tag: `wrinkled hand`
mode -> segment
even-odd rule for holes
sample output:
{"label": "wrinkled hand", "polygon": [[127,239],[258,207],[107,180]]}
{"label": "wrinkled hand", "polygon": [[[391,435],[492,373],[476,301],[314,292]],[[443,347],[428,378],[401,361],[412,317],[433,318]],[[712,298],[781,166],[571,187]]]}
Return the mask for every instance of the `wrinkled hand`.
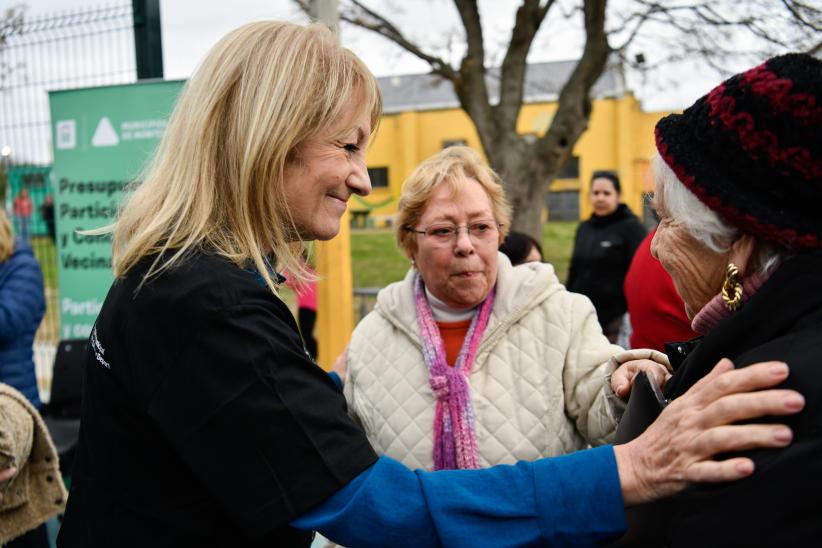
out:
{"label": "wrinkled hand", "polygon": [[[0,471],[0,484],[4,483],[11,480],[18,471],[13,467],[2,471]],[[0,490],[0,503],[3,499],[3,494]]]}
{"label": "wrinkled hand", "polygon": [[655,422],[640,436],[628,443],[614,447],[625,506],[648,502],[675,494],[691,483],[733,481],[753,474],[754,464],[750,458],[738,457],[720,461],[711,460],[715,454],[758,448],[784,447],[792,441],[792,431],[785,425],[761,424],[734,425],[733,423],[766,415],[787,415],[796,413],[804,407],[804,399],[797,391],[781,389],[760,390],[777,385],[788,377],[788,366],[780,362],[762,362],[735,371],[730,360],[722,359],[712,371],[664,409]]}
{"label": "wrinkled hand", "polygon": [[348,346],[346,346],[342,353],[338,356],[332,366],[332,370],[339,376],[341,381],[344,383],[346,379],[347,367],[347,360]]}
{"label": "wrinkled hand", "polygon": [[637,349],[625,351],[614,356],[610,360],[615,369],[610,380],[612,389],[616,395],[623,399],[627,399],[633,386],[636,376],[640,371],[644,371],[650,376],[655,377],[658,385],[662,388],[670,377],[671,366],[666,355],[655,350],[649,349]]}

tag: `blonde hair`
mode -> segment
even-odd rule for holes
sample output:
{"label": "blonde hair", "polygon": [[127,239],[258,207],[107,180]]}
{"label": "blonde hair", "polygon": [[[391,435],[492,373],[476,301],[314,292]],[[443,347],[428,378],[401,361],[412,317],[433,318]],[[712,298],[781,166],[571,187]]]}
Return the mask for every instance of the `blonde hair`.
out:
{"label": "blonde hair", "polygon": [[448,184],[455,194],[461,187],[467,177],[477,181],[489,196],[495,220],[502,225],[500,230],[499,243],[503,241],[508,232],[511,215],[511,208],[507,202],[501,180],[497,174],[483,162],[479,154],[470,148],[462,146],[453,146],[444,149],[421,163],[408,177],[403,184],[399,205],[396,239],[399,246],[409,256],[416,252],[417,241],[415,233],[408,231],[415,228],[436,188],[442,183]]}
{"label": "blonde hair", "polygon": [[[339,120],[349,99],[356,98],[357,111],[350,123],[368,114],[373,129],[377,126],[383,105],[376,78],[352,52],[340,46],[329,30],[321,25],[302,26],[288,22],[250,23],[228,34],[213,47],[181,93],[155,157],[137,188],[121,209],[116,224],[100,231],[113,231],[113,267],[115,276],[121,277],[143,257],[157,255],[142,282],[162,272],[198,249],[216,253],[241,266],[253,262],[273,292],[277,290],[269,270],[274,267],[286,269],[301,279],[305,274],[298,261],[305,245],[298,241],[297,230],[287,204],[283,181],[284,169],[289,162],[298,161],[296,151],[302,142]],[[266,256],[272,252],[278,265],[270,265]]]}
{"label": "blonde hair", "polygon": [[0,263],[6,261],[12,254],[14,250],[14,238],[11,224],[5,211],[0,207]]}

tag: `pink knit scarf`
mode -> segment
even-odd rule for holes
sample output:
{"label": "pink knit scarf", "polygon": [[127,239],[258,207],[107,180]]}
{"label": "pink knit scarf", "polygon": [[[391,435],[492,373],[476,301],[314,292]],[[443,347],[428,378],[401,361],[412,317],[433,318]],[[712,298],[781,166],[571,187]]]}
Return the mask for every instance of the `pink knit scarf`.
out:
{"label": "pink knit scarf", "polygon": [[433,457],[435,470],[452,469],[479,469],[475,421],[468,379],[471,371],[476,352],[487,326],[495,295],[494,287],[475,312],[454,367],[448,367],[444,344],[426,297],[423,280],[418,273],[415,280],[415,292],[416,310],[422,341],[423,356],[429,371],[429,383],[437,399],[434,423],[434,442]]}
{"label": "pink knit scarf", "polygon": [[[723,319],[733,314],[725,305],[720,292],[705,305],[693,318],[691,327],[693,331],[701,335],[705,335]],[[743,290],[743,295],[742,299],[743,305],[759,289],[770,276],[770,273],[765,274],[759,273],[742,280]]]}

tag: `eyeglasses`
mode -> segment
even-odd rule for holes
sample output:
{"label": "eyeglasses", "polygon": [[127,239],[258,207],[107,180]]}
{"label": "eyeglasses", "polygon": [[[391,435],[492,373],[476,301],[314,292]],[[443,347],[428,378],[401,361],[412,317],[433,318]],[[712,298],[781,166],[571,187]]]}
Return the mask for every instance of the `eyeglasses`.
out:
{"label": "eyeglasses", "polygon": [[481,220],[465,225],[439,224],[430,226],[422,230],[418,230],[411,227],[406,227],[405,230],[418,234],[423,235],[434,243],[442,245],[450,245],[455,242],[461,229],[466,229],[471,240],[475,243],[486,243],[497,240],[500,229],[503,225],[493,220]]}

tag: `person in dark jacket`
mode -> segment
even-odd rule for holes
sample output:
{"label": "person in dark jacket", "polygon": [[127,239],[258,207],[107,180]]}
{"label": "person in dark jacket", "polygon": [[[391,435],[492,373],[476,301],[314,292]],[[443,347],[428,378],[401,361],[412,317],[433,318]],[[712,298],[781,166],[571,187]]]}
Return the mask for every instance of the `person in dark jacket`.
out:
{"label": "person in dark jacket", "polygon": [[621,188],[618,176],[611,171],[598,171],[593,174],[589,196],[593,210],[591,217],[579,225],[576,234],[567,283],[568,290],[588,296],[594,305],[604,333],[611,342],[616,342],[622,318],[627,309],[623,288],[623,283],[634,253],[647,232],[638,219],[625,204],[619,202]]}
{"label": "person in dark jacket", "polygon": [[[774,391],[741,393],[775,384],[788,374],[786,364],[762,364],[748,372],[735,372],[720,362],[710,378],[668,409],[648,432],[625,446],[596,448],[557,458],[478,470],[412,471],[387,457],[377,458],[366,437],[347,414],[345,398],[327,374],[309,359],[292,316],[277,294],[282,280],[274,268],[298,273],[303,241],[335,237],[351,195],[371,192],[364,154],[383,104],[376,77],[322,25],[301,26],[282,22],[255,22],[231,32],[210,51],[181,94],[154,160],[112,226],[93,233],[113,232],[114,281],[90,335],[85,371],[80,436],[66,511],[58,539],[59,548],[107,546],[310,546],[314,529],[345,546],[435,547],[454,543],[495,546],[536,545],[552,542],[594,544],[624,530],[624,507],[675,493],[693,481],[737,480],[754,472],[748,460],[713,462],[712,454],[737,447],[772,447],[790,444],[790,431],[782,426],[734,426],[729,423],[766,414],[786,414],[802,407],[799,393]],[[717,417],[716,406],[729,412]],[[789,394],[798,405],[786,404]]]}
{"label": "person in dark jacket", "polygon": [[55,216],[53,195],[47,194],[45,197],[43,202],[40,207],[41,216],[46,225],[48,234],[52,241],[52,242],[56,242],[56,233]]}
{"label": "person in dark jacket", "polygon": [[664,118],[656,126],[655,192],[654,205],[661,220],[652,243],[652,252],[670,274],[700,339],[671,347],[669,355],[676,372],[665,388],[665,396],[674,401],[704,376],[719,357],[729,357],[739,369],[764,359],[783,360],[791,365],[791,374],[783,386],[799,390],[807,397],[804,411],[788,420],[795,433],[794,445],[786,451],[757,450],[729,454],[749,456],[756,464],[757,475],[743,482],[709,487],[691,487],[662,508],[645,508],[638,516],[659,510],[655,521],[662,526],[641,544],[675,547],[698,546],[817,546],[822,538],[822,246],[822,218],[818,212],[822,188],[822,62],[805,54],[779,56],[725,81],[682,113]]}
{"label": "person in dark jacket", "polygon": [[31,248],[23,239],[13,237],[10,220],[0,208],[0,382],[8,384],[25,395],[35,407],[40,408],[40,401],[33,359],[33,345],[35,334],[45,313],[45,300],[42,273]]}

